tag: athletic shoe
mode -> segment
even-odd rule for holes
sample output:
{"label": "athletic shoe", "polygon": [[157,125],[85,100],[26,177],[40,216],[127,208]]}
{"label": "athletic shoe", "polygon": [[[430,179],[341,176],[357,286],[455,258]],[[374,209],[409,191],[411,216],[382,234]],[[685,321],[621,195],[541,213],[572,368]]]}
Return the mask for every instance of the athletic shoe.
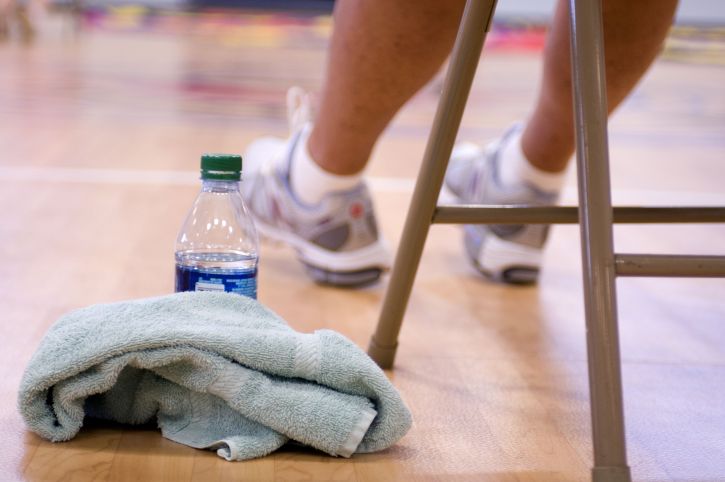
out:
{"label": "athletic shoe", "polygon": [[[364,182],[349,190],[329,192],[316,206],[308,205],[297,199],[290,185],[290,165],[296,149],[303,147],[300,139],[306,139],[312,123],[304,122],[304,113],[300,114],[300,109],[290,109],[292,136],[287,140],[269,137],[256,140],[248,148],[244,156],[244,181],[242,185],[242,194],[255,220],[256,225],[263,236],[285,242],[295,249],[309,276],[316,282],[339,286],[361,286],[375,282],[390,265],[390,255],[386,244],[379,234],[370,194]],[[294,101],[297,91],[288,96],[288,104]]]}
{"label": "athletic shoe", "polygon": [[[541,262],[542,250],[548,235],[549,225],[464,225],[464,249],[477,270],[490,279],[511,284],[531,284],[537,281]],[[557,194],[547,193],[525,183],[514,186],[503,186],[499,179],[499,159],[504,147],[519,127],[515,126],[500,139],[483,148],[469,143],[460,144],[454,148],[445,178],[445,186],[459,204],[494,205],[551,205],[556,203]]]}

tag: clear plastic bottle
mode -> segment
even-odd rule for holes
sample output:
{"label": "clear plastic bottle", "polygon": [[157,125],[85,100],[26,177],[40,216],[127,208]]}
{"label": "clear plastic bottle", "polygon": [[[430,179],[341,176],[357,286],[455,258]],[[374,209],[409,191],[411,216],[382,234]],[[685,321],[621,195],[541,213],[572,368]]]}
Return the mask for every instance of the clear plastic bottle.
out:
{"label": "clear plastic bottle", "polygon": [[242,166],[242,159],[240,155],[206,154],[201,157],[201,173],[202,187],[178,235],[175,246],[176,274],[175,291],[225,291],[248,296],[257,299],[258,236],[252,219],[239,192]]}

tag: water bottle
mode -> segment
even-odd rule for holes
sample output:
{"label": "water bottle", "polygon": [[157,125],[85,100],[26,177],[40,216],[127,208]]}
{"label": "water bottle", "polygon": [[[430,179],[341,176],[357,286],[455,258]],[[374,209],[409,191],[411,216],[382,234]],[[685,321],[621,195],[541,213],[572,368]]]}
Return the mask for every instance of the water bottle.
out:
{"label": "water bottle", "polygon": [[242,159],[240,155],[216,154],[204,154],[201,159],[201,190],[185,220],[176,240],[175,251],[176,268],[175,291],[225,291],[257,299],[258,237],[253,221],[240,195],[239,186],[241,177]]}

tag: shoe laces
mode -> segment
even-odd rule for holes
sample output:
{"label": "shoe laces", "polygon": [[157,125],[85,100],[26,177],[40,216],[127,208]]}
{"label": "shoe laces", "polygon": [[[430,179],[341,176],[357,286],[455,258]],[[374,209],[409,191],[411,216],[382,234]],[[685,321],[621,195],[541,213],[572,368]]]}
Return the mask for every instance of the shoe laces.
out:
{"label": "shoe laces", "polygon": [[312,122],[312,104],[311,95],[299,86],[293,86],[287,90],[287,114],[290,131],[293,134],[300,130],[308,123]]}

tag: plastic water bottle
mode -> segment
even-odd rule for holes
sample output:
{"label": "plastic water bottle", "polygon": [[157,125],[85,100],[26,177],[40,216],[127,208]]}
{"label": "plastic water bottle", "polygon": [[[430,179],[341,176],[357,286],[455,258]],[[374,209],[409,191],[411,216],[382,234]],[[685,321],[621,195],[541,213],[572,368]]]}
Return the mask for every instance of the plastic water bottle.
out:
{"label": "plastic water bottle", "polygon": [[257,298],[258,249],[258,236],[252,219],[244,203],[239,190],[243,160],[240,155],[217,154],[204,154],[201,159],[201,173],[202,187],[178,235],[175,248],[176,270],[175,291],[224,291]]}

